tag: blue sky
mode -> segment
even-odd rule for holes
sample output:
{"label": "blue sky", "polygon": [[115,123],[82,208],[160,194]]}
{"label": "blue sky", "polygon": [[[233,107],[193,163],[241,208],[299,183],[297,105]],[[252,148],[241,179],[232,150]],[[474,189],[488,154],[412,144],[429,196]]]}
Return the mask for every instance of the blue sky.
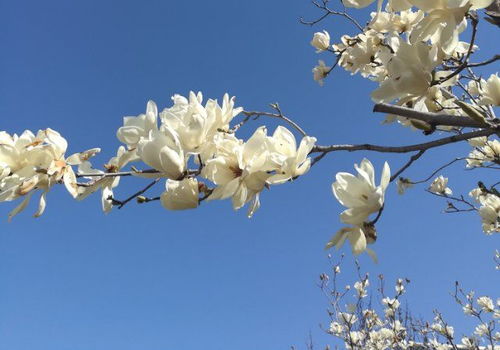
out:
{"label": "blue sky", "polygon": [[[386,158],[395,171],[408,157],[357,152],[331,154],[298,181],[268,190],[261,196],[262,207],[250,221],[243,212],[233,212],[229,201],[205,203],[196,211],[166,212],[157,202],[139,206],[133,203],[106,216],[101,212],[99,195],[77,203],[61,187],[49,192],[47,210],[41,218],[34,220],[35,203],[9,224],[5,218],[14,205],[3,202],[0,211],[0,349],[18,350],[191,349],[285,349],[292,345],[303,346],[310,330],[318,345],[328,341],[317,325],[327,323],[326,302],[316,284],[319,273],[330,270],[323,246],[341,225],[337,217],[342,209],[329,190],[336,171],[350,171],[365,155],[372,160],[379,173]],[[238,104],[250,110],[265,110],[269,102],[279,102],[283,110],[322,144],[367,142],[391,146],[422,141],[424,136],[396,126],[381,126],[382,115],[373,115],[369,93],[375,85],[337,69],[322,89],[312,79],[311,70],[319,57],[309,44],[313,31],[328,29],[334,38],[354,30],[340,19],[312,28],[298,24],[298,17],[318,14],[307,0],[279,1],[152,1],[100,1],[26,0],[13,2],[0,1],[0,41],[4,50],[0,58],[0,129],[13,133],[50,127],[61,132],[70,142],[69,153],[100,146],[103,150],[94,163],[103,164],[114,154],[119,143],[115,136],[123,116],[143,113],[148,99],[154,99],[161,109],[170,105],[170,95],[201,90],[206,97],[219,98],[226,92],[236,96]],[[378,225],[379,239],[374,247],[381,261],[377,266],[363,256],[360,263],[374,277],[382,272],[390,282],[401,276],[410,278],[409,305],[415,314],[428,318],[437,307],[462,331],[472,330],[449,295],[457,279],[480,295],[495,293],[492,257],[499,238],[483,235],[477,214],[441,214],[446,202],[425,193],[422,187],[411,190],[402,198],[393,186],[388,189],[385,212]],[[419,180],[450,159],[468,153],[468,145],[456,145],[429,152],[405,175]],[[491,171],[463,171],[460,164],[443,173],[452,175],[450,185],[456,193],[467,193],[479,179],[491,184],[496,177]],[[482,25],[479,58],[492,56],[486,45],[497,33],[492,26]],[[142,187],[140,179],[125,179],[117,191],[120,199]],[[353,258],[348,253],[344,270],[346,282],[355,281]],[[257,121],[241,133],[245,137],[263,122]],[[276,122],[266,121],[272,131]]]}

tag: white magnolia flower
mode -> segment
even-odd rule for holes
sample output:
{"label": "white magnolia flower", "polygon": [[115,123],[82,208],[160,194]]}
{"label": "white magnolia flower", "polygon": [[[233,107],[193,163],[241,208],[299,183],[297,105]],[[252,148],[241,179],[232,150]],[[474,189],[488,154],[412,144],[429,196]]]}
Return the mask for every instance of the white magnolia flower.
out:
{"label": "white magnolia flower", "polygon": [[437,58],[436,46],[431,47],[422,42],[418,42],[414,44],[408,44],[402,39],[398,37],[398,49],[387,65],[387,79],[382,81],[379,88],[372,92],[372,99],[377,102],[389,102],[398,99],[410,97],[421,97],[427,95],[433,79],[432,73],[434,69],[441,61]]}
{"label": "white magnolia flower", "polygon": [[497,73],[491,75],[487,80],[482,82],[481,87],[481,97],[479,101],[479,105],[487,105],[500,106],[500,79]]}
{"label": "white magnolia flower", "polygon": [[307,157],[309,153],[315,145],[316,138],[307,136],[303,137],[297,150],[297,147],[295,137],[289,130],[282,126],[278,126],[275,131],[272,137],[268,138],[270,145],[269,149],[272,161],[276,164],[277,169],[274,174],[268,178],[267,183],[272,184],[281,184],[296,177],[304,174],[310,169],[311,159]]}
{"label": "white magnolia flower", "polygon": [[272,164],[269,160],[268,141],[267,132],[265,127],[260,127],[255,132],[251,138],[245,143],[231,135],[226,134],[222,134],[215,142],[217,150],[215,157],[206,161],[205,166],[202,171],[202,176],[208,179],[217,185],[215,189],[207,200],[222,199],[232,197],[233,209],[239,209],[252,200],[252,203],[249,208],[249,218],[260,206],[259,194],[266,184],[267,179],[270,177],[269,171],[274,170]]}
{"label": "white magnolia flower", "polygon": [[429,192],[430,191],[437,194],[445,195],[447,196],[452,195],[452,191],[451,189],[447,187],[448,182],[448,178],[446,178],[441,175],[441,176],[437,177],[432,183],[429,188]]}
{"label": "white magnolia flower", "polygon": [[158,110],[154,101],[148,101],[145,114],[141,114],[138,116],[127,116],[123,118],[123,122],[124,126],[120,127],[117,132],[117,138],[123,143],[127,145],[128,149],[135,149],[140,140],[144,138],[147,138],[151,130],[157,130],[158,128],[157,124]]}
{"label": "white magnolia flower", "polygon": [[403,195],[406,190],[413,187],[413,184],[410,179],[401,177],[399,177],[397,181],[397,190],[398,194]]}
{"label": "white magnolia flower", "polygon": [[330,37],[329,33],[325,30],[322,31],[324,32],[318,32],[314,33],[313,39],[310,41],[311,45],[317,49],[317,53],[324,51],[329,49],[330,43]]}
{"label": "white magnolia flower", "polygon": [[137,145],[137,154],[143,162],[157,170],[169,178],[175,180],[179,179],[184,173],[186,169],[186,161],[184,151],[182,147],[177,133],[168,126],[163,125],[159,130],[151,130],[148,138],[142,138]]}
{"label": "white magnolia flower", "polygon": [[366,251],[371,258],[377,263],[377,257],[374,251],[368,248],[367,249],[367,244],[371,244],[375,242],[376,237],[371,234],[370,228],[363,228],[356,226],[352,227],[345,227],[339,230],[326,245],[325,249],[336,247],[337,250],[341,248],[347,239],[351,246],[352,252],[354,255],[358,255],[365,251]]}
{"label": "white magnolia flower", "polygon": [[378,81],[383,80],[387,74],[386,64],[392,56],[390,49],[384,42],[384,35],[375,30],[370,29],[354,37],[346,35],[342,36],[341,43],[333,46],[335,51],[342,55],[338,64],[353,74],[359,73],[363,76]]}
{"label": "white magnolia flower", "polygon": [[482,296],[484,297],[479,297],[477,300],[477,304],[481,307],[484,312],[486,312],[490,313],[494,311],[494,304],[492,299],[486,296]]}
{"label": "white magnolia flower", "polygon": [[222,106],[220,106],[216,100],[209,99],[204,106],[202,105],[203,99],[201,92],[195,93],[191,91],[188,99],[180,95],[175,95],[171,98],[175,104],[171,107],[166,109],[159,114],[163,125],[167,126],[178,134],[182,147],[186,153],[201,153],[206,146],[210,146],[214,136],[220,129],[224,130],[228,130],[230,121],[244,109],[240,107],[234,108],[235,97],[229,98],[228,94],[224,94]]}
{"label": "white magnolia flower", "polygon": [[385,192],[390,180],[390,169],[388,163],[384,163],[380,184],[379,186],[375,186],[375,174],[373,166],[369,160],[364,158],[359,166],[355,163],[355,168],[358,173],[357,177],[349,173],[341,172],[336,174],[336,180],[332,185],[332,189],[335,196],[340,203],[348,209],[341,213],[340,218],[343,223],[359,226],[365,222],[369,215],[381,209],[384,203],[384,198]]}
{"label": "white magnolia flower", "polygon": [[42,215],[46,206],[46,194],[55,183],[63,183],[70,194],[74,197],[78,195],[76,177],[71,165],[77,165],[80,157],[89,157],[98,152],[98,148],[70,156],[66,160],[67,141],[57,132],[49,128],[38,132],[36,136],[29,131],[25,131],[21,136],[14,135],[12,136],[5,132],[0,132],[0,201],[11,201],[23,196],[24,200],[9,214],[9,219],[26,208],[33,193],[38,190],[42,191],[37,212],[35,213],[35,217]]}
{"label": "white magnolia flower", "polygon": [[483,231],[487,234],[491,234],[496,232],[500,232],[500,197],[492,194],[488,194],[480,199],[482,205],[479,211],[482,221],[482,225]]}
{"label": "white magnolia flower", "polygon": [[321,87],[324,84],[323,79],[327,76],[331,69],[331,67],[325,65],[325,62],[322,60],[318,60],[318,65],[314,67],[312,71],[313,73],[313,79],[318,82],[318,83]]}
{"label": "white magnolia flower", "polygon": [[166,191],[161,194],[161,203],[166,209],[173,210],[181,210],[190,209],[198,207],[199,201],[199,186],[198,181],[194,178],[186,178],[180,181],[167,180],[166,185]]}

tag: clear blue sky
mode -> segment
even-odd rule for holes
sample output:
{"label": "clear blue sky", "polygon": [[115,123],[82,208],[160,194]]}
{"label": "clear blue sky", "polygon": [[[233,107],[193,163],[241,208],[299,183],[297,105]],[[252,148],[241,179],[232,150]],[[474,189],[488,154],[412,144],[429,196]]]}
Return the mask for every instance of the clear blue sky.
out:
{"label": "clear blue sky", "polygon": [[[329,270],[323,246],[341,225],[337,217],[342,209],[329,190],[336,171],[353,171],[353,164],[367,156],[376,164],[378,175],[385,158],[395,170],[408,158],[359,153],[329,155],[304,178],[262,193],[262,207],[250,221],[243,212],[233,212],[229,201],[205,203],[196,211],[168,212],[155,203],[140,206],[133,204],[106,216],[101,212],[99,195],[77,203],[60,187],[49,193],[47,210],[40,219],[31,218],[36,202],[9,224],[5,218],[14,205],[3,203],[0,209],[0,349],[11,350],[152,350],[287,349],[291,345],[303,346],[310,330],[319,345],[326,340],[317,324],[327,324],[326,301],[315,284],[320,273]],[[319,58],[309,44],[313,31],[327,28],[334,38],[353,29],[340,19],[312,29],[299,24],[298,17],[318,14],[307,0],[279,1],[201,1],[132,1],[0,0],[0,55],[0,129],[13,133],[50,127],[61,132],[70,142],[70,153],[98,146],[104,150],[95,163],[102,164],[112,156],[119,144],[115,134],[124,116],[142,113],[149,98],[155,100],[162,109],[170,104],[170,95],[201,89],[206,97],[219,98],[226,92],[237,96],[238,104],[248,109],[265,110],[268,103],[276,102],[322,144],[371,142],[390,146],[422,140],[422,135],[394,126],[380,126],[381,116],[372,114],[369,93],[375,85],[337,70],[321,89],[312,79],[311,70]],[[378,226],[379,240],[374,247],[381,262],[376,266],[366,257],[361,257],[362,266],[374,276],[383,273],[390,282],[402,275],[412,279],[409,296],[412,311],[427,318],[437,306],[453,321],[461,314],[449,295],[458,279],[481,295],[494,294],[498,280],[491,261],[499,239],[483,235],[477,215],[440,214],[446,203],[423,192],[423,188],[412,189],[402,198],[393,186],[388,189],[386,209]],[[406,175],[418,180],[457,154],[464,155],[470,149],[464,144],[429,152]],[[487,183],[495,179],[493,172],[463,171],[457,166],[449,183],[456,193],[468,193],[479,176]],[[139,188],[143,181],[126,179],[116,192],[121,199]],[[482,44],[498,36],[498,30],[482,25]],[[348,253],[344,269],[347,280],[354,281],[353,258]],[[459,321],[459,330],[470,330],[469,324]],[[261,123],[254,123],[244,133],[248,134]],[[486,47],[479,57],[489,57]]]}

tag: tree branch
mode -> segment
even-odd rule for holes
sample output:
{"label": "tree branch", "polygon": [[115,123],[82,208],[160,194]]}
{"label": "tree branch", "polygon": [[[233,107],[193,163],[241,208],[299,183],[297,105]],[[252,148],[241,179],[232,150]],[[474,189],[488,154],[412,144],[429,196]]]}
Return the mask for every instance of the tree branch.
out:
{"label": "tree branch", "polygon": [[326,153],[340,151],[361,151],[361,150],[385,153],[405,153],[426,150],[437,147],[466,140],[477,137],[488,136],[499,133],[496,127],[495,129],[486,129],[447,137],[424,143],[404,146],[383,146],[370,144],[348,145],[350,144],[342,145],[334,145],[326,146],[318,145],[314,147],[310,153]]}
{"label": "tree branch", "polygon": [[442,113],[422,112],[410,108],[383,103],[379,103],[374,106],[373,111],[376,112],[394,114],[403,117],[423,121],[433,126],[437,126],[441,125],[446,126],[471,127],[475,128],[482,127],[480,128],[488,127],[488,124],[475,121],[467,116],[461,117],[454,116]]}

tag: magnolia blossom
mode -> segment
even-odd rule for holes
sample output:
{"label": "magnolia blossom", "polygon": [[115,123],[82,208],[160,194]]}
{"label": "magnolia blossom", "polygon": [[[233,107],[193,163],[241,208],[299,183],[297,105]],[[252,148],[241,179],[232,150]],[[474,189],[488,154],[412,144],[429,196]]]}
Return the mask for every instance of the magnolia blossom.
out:
{"label": "magnolia blossom", "polygon": [[434,193],[447,196],[452,195],[452,191],[451,189],[447,187],[448,179],[441,175],[435,179],[432,183],[429,188],[429,192],[430,191]]}
{"label": "magnolia blossom", "polygon": [[148,101],[145,114],[141,114],[137,117],[129,116],[123,118],[123,122],[124,126],[120,127],[117,132],[117,138],[122,142],[127,145],[128,149],[132,149],[136,148],[140,140],[144,138],[147,138],[151,130],[157,130],[158,128],[157,124],[158,110],[154,101]]}
{"label": "magnolia blossom", "polygon": [[168,126],[163,125],[159,130],[151,130],[148,138],[141,139],[138,144],[137,153],[143,162],[154,168],[167,177],[174,180],[179,179],[183,174],[186,169],[186,160],[184,151],[181,145],[181,142],[177,133]]}
{"label": "magnolia blossom", "polygon": [[489,105],[500,106],[500,79],[497,73],[491,75],[486,81],[482,80],[480,86],[481,86],[479,91],[482,96],[479,101],[479,105]]}
{"label": "magnolia blossom", "polygon": [[333,192],[337,200],[348,209],[341,213],[340,217],[342,222],[353,225],[358,226],[363,224],[369,215],[381,209],[384,203],[384,198],[385,192],[390,180],[390,170],[389,165],[385,161],[379,187],[375,183],[375,174],[373,166],[369,160],[364,158],[359,166],[355,163],[355,168],[358,173],[357,176],[343,172],[337,173],[336,180],[332,185]]}
{"label": "magnolia blossom", "polygon": [[325,65],[325,62],[322,60],[318,60],[318,65],[314,67],[312,71],[314,80],[317,81],[320,86],[323,86],[323,79],[327,76],[331,69],[331,67]]}
{"label": "magnolia blossom", "polygon": [[330,37],[329,33],[325,30],[322,31],[324,32],[316,32],[313,37],[311,41],[311,45],[317,49],[317,53],[324,51],[328,49],[330,45]]}
{"label": "magnolia blossom", "polygon": [[201,92],[195,93],[191,91],[188,99],[180,95],[174,95],[172,99],[174,103],[172,107],[164,109],[160,114],[162,124],[177,133],[180,142],[185,153],[202,153],[204,149],[209,148],[215,135],[217,134],[218,130],[228,130],[230,121],[244,109],[240,107],[234,108],[235,98],[229,98],[228,93],[223,96],[222,106],[220,106],[216,100],[209,99],[203,107],[203,97]]}
{"label": "magnolia blossom", "polygon": [[490,194],[483,197],[481,201],[482,207],[478,210],[482,220],[483,231],[488,234],[491,234],[495,232],[500,232],[500,197]]}
{"label": "magnolia blossom", "polygon": [[271,175],[269,171],[273,170],[273,166],[270,162],[268,146],[267,132],[265,127],[260,127],[255,132],[251,138],[245,143],[229,134],[223,134],[216,138],[215,143],[217,151],[215,157],[206,161],[205,166],[202,171],[202,176],[208,179],[217,185],[214,191],[208,198],[209,200],[218,199],[232,198],[233,208],[238,209],[242,207],[247,203],[253,201],[250,206],[248,215],[251,216],[260,206],[259,194],[263,190],[267,180]]}
{"label": "magnolia blossom", "polygon": [[276,164],[277,169],[274,174],[267,179],[267,183],[272,184],[280,184],[301,175],[305,174],[309,169],[312,161],[307,156],[314,146],[316,138],[307,136],[303,137],[297,150],[295,137],[289,130],[282,126],[278,126],[272,137],[269,138],[270,145],[269,150],[271,154],[272,161]]}
{"label": "magnolia blossom", "polygon": [[407,178],[399,177],[397,181],[397,190],[398,194],[403,195],[406,190],[413,187],[413,183]]}
{"label": "magnolia blossom", "polygon": [[180,181],[167,180],[166,185],[166,191],[161,194],[161,203],[166,209],[173,210],[181,210],[190,209],[198,207],[199,201],[199,182],[194,178],[186,178]]}
{"label": "magnolia blossom", "polygon": [[57,132],[49,128],[44,130],[39,130],[36,136],[30,131],[26,131],[20,136],[15,134],[11,136],[5,132],[0,132],[0,201],[11,201],[24,196],[23,200],[9,215],[9,220],[26,208],[34,191],[42,190],[38,210],[33,216],[37,217],[43,214],[46,206],[46,194],[54,184],[63,183],[70,194],[74,197],[78,195],[76,177],[71,166],[79,164],[82,160],[90,157],[99,152],[99,149],[92,149],[66,158],[65,154],[68,145],[66,140]]}
{"label": "magnolia blossom", "polygon": [[387,65],[387,79],[381,82],[380,87],[372,93],[372,99],[377,102],[389,102],[395,99],[399,99],[407,97],[420,97],[426,95],[433,79],[432,72],[440,62],[437,56],[436,47],[430,47],[424,43],[420,42],[413,44],[409,44],[398,37],[397,41],[398,45],[398,50]]}
{"label": "magnolia blossom", "polygon": [[358,255],[366,251],[369,255],[376,263],[377,257],[374,251],[368,248],[367,249],[367,244],[371,244],[375,242],[376,236],[373,236],[373,227],[369,227],[363,226],[362,227],[356,226],[353,227],[345,227],[339,230],[330,240],[326,245],[324,249],[329,249],[335,247],[337,250],[341,248],[347,239],[351,246],[352,252],[354,255]]}
{"label": "magnolia blossom", "polygon": [[477,167],[483,166],[484,164],[489,162],[496,163],[500,163],[500,141],[496,139],[493,140],[481,139],[476,141],[472,141],[472,145],[476,147],[473,151],[471,151],[466,159],[467,165],[468,168]]}

